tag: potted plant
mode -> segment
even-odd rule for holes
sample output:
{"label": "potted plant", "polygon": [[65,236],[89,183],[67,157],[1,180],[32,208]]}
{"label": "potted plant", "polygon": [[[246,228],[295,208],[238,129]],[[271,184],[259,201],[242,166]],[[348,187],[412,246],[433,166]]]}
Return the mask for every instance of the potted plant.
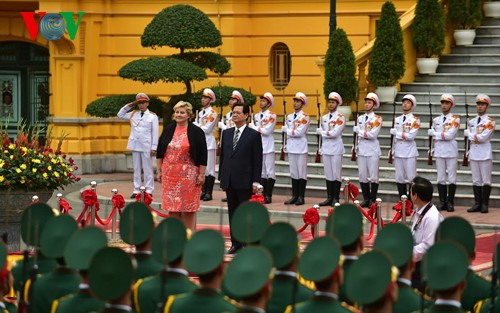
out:
{"label": "potted plant", "polygon": [[418,0],[416,7],[415,16],[413,24],[413,42],[417,55],[417,66],[419,74],[426,74],[435,73],[438,66],[439,60],[445,45],[445,35],[446,27],[444,19],[444,12],[442,7],[438,0]]}
{"label": "potted plant", "polygon": [[344,30],[340,28],[337,28],[329,39],[328,49],[325,58],[325,68],[324,91],[325,98],[327,98],[330,92],[334,91],[339,93],[343,99],[344,106],[338,108],[339,112],[340,112],[349,119],[351,112],[351,108],[349,104],[356,100],[357,82],[355,75],[356,68],[355,63],[355,57],[352,46]]}
{"label": "potted plant", "polygon": [[470,45],[473,43],[475,36],[475,27],[479,26],[482,18],[481,5],[480,0],[448,0],[448,9],[447,16],[448,20],[454,29],[454,37],[456,45]]}
{"label": "potted plant", "polygon": [[382,7],[382,11],[376,32],[376,37],[369,64],[368,80],[377,86],[376,92],[379,97],[381,102],[393,102],[396,94],[396,83],[403,77],[405,70],[405,55],[403,45],[403,38],[402,31],[397,13],[394,4],[388,0]]}
{"label": "potted plant", "polygon": [[486,17],[491,17],[496,18],[500,17],[500,1],[498,0],[491,0],[489,1],[485,1],[483,4],[483,9],[485,18]]}

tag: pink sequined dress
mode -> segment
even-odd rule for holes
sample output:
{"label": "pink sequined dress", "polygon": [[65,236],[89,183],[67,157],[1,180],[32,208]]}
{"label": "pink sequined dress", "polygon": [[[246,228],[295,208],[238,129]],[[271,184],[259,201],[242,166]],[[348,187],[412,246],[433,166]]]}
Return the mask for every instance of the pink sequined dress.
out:
{"label": "pink sequined dress", "polygon": [[172,139],[168,146],[163,159],[162,170],[162,208],[167,211],[172,212],[198,212],[200,205],[200,197],[202,185],[196,185],[196,180],[199,174],[199,167],[196,167],[190,155],[190,147],[187,134],[187,127],[177,125]]}

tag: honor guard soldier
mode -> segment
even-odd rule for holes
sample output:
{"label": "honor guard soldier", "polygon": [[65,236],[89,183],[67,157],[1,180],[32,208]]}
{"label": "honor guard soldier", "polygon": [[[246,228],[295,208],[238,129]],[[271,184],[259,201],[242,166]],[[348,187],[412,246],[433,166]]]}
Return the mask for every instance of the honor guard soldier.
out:
{"label": "honor guard soldier", "polygon": [[407,189],[406,184],[411,182],[417,174],[416,166],[417,164],[418,150],[415,141],[420,125],[420,120],[418,116],[413,115],[412,111],[416,108],[417,104],[416,98],[413,95],[409,94],[403,97],[402,102],[402,106],[403,114],[395,119],[395,127],[391,128],[390,132],[394,137],[394,149],[395,171],[395,176],[399,197],[400,199],[402,195],[407,195]]}
{"label": "honor guard soldier", "polygon": [[33,278],[27,283],[25,291],[25,299],[27,299],[33,312],[42,313],[50,313],[53,301],[66,295],[77,292],[79,288],[80,277],[75,270],[66,266],[64,255],[67,244],[72,234],[77,231],[78,226],[74,218],[69,215],[60,215],[51,218],[47,221],[41,234],[40,241],[40,247],[43,253],[47,256],[56,259],[58,263],[58,267],[51,272],[34,279]]}
{"label": "honor guard soldier", "polygon": [[276,126],[276,114],[270,110],[274,105],[274,100],[273,96],[270,92],[266,92],[263,96],[260,97],[260,104],[261,112],[254,114],[254,123],[250,123],[249,127],[258,131],[262,136],[263,154],[262,173],[261,184],[264,188],[264,203],[267,204],[272,203],[272,195],[276,179],[275,168],[275,151],[274,138],[273,134]]}
{"label": "honor guard soldier", "polygon": [[104,247],[95,254],[91,262],[89,269],[89,281],[90,287],[94,294],[101,300],[106,301],[104,309],[101,310],[100,313],[110,313],[133,312],[130,302],[132,286],[134,279],[135,272],[134,263],[126,252],[119,248],[115,247]]}
{"label": "honor guard soldier", "polygon": [[262,247],[252,246],[244,249],[234,257],[228,265],[224,279],[224,284],[226,289],[241,299],[241,306],[234,312],[241,313],[248,313],[265,312],[266,305],[272,293],[271,283],[272,265],[272,258],[269,252]]}
{"label": "honor guard soldier", "polygon": [[[412,258],[413,244],[413,238],[411,232],[407,226],[401,223],[393,223],[387,225],[378,233],[373,246],[374,250],[379,250],[384,251],[391,257],[394,266],[398,268],[399,274],[397,279],[398,291],[398,295],[396,303],[394,303],[393,310],[394,313],[407,313],[419,311],[421,307],[422,295],[411,287],[411,277],[415,264]],[[426,297],[425,306],[431,305],[430,298]]]}
{"label": "honor guard soldier", "polygon": [[13,284],[13,279],[11,274],[8,268],[8,264],[7,255],[8,253],[6,244],[0,240],[0,313],[10,313],[7,309],[7,305],[4,301],[6,296],[8,295]]}
{"label": "honor guard soldier", "polygon": [[468,156],[471,166],[472,179],[474,198],[474,205],[467,212],[475,212],[488,213],[489,200],[491,191],[492,161],[492,150],[490,141],[493,135],[495,127],[495,120],[487,115],[487,110],[491,103],[490,97],[485,94],[480,94],[476,96],[477,116],[468,121],[468,129],[464,130],[464,135],[469,139],[470,145]]}
{"label": "honor guard soldier", "polygon": [[437,243],[429,249],[424,259],[424,267],[423,265],[424,276],[427,277],[427,285],[429,289],[433,291],[436,299],[433,305],[424,312],[428,313],[439,313],[450,312],[463,313],[467,312],[461,306],[460,300],[465,288],[468,264],[466,254],[463,248],[455,242],[446,240]]}
{"label": "honor guard soldier", "polygon": [[[357,206],[347,204],[345,205],[341,205],[334,210],[327,220],[326,229],[326,235],[337,239],[341,247],[341,251],[343,256],[343,262],[342,267],[344,274],[344,280],[346,281],[351,273],[351,267],[358,259],[364,247],[363,222],[363,217]],[[353,305],[355,303],[346,295],[345,285],[342,284],[340,288],[339,297],[340,301]]]}
{"label": "honor guard soldier", "polygon": [[152,246],[152,256],[158,262],[165,265],[164,272],[157,275],[138,280],[134,285],[133,292],[133,303],[136,312],[155,312],[158,307],[158,302],[164,304],[167,298],[171,295],[179,294],[189,292],[197,288],[196,284],[188,278],[188,273],[183,265],[183,251],[188,239],[186,229],[182,221],[176,218],[166,218],[156,228],[153,235]]}
{"label": "honor guard soldier", "polygon": [[379,161],[381,153],[378,136],[382,126],[382,117],[374,113],[374,110],[378,109],[380,105],[379,97],[374,93],[368,93],[365,98],[365,114],[359,116],[357,122],[357,126],[354,126],[354,133],[357,133],[358,142],[357,147],[357,162],[359,169],[359,180],[363,196],[365,201],[360,205],[363,207],[369,207],[376,201],[379,184]]}
{"label": "honor guard soldier", "polygon": [[226,115],[225,118],[221,117],[221,121],[219,121],[218,126],[222,131],[226,130],[227,128],[234,127],[234,123],[232,120],[232,106],[236,103],[245,103],[242,95],[239,91],[235,90],[233,90],[233,91],[228,102],[230,110],[229,111]]}
{"label": "honor guard soldier", "polygon": [[[140,190],[140,186],[146,186],[146,192],[152,195],[154,190],[154,185],[153,162],[152,157],[156,155],[158,140],[159,125],[158,118],[156,114],[148,110],[150,98],[145,93],[140,93],[136,95],[136,101],[127,104],[120,109],[117,115],[120,119],[130,120],[131,130],[127,146],[127,150],[132,150],[133,163],[134,167],[134,191],[130,198],[135,199]],[[139,110],[128,111],[133,108],[137,103]],[[141,169],[144,174],[144,183],[142,183],[141,176]]]}
{"label": "honor guard soldier", "polygon": [[[274,273],[274,277],[272,281],[272,295],[268,302],[266,310],[267,313],[282,313],[288,305],[299,302],[305,301],[313,295],[313,291],[304,285],[298,280],[297,273],[297,265],[299,261],[298,250],[299,245],[296,230],[292,225],[284,222],[277,222],[270,225],[265,232],[260,244],[269,250],[273,258],[273,264],[276,269]],[[312,269],[317,269],[313,265]]]}
{"label": "honor guard soldier", "polygon": [[105,302],[95,297],[90,289],[88,278],[88,269],[93,256],[102,248],[107,247],[107,237],[103,230],[92,226],[87,226],[73,233],[66,247],[64,255],[66,263],[69,267],[79,271],[80,277],[80,283],[78,292],[68,295],[58,299],[54,300],[52,304],[51,313],[84,313],[101,310],[104,306]]}
{"label": "honor guard soldier", "polygon": [[[456,188],[456,178],[457,168],[458,148],[457,141],[455,140],[460,124],[460,116],[451,114],[451,109],[455,107],[455,100],[452,94],[444,94],[440,97],[442,114],[433,119],[433,128],[428,130],[428,135],[435,138],[433,155],[436,159],[437,178],[437,182],[439,197],[439,201],[438,210],[446,210],[449,212],[454,212],[454,200]],[[448,178],[448,185],[446,185],[446,175]]]}
{"label": "honor guard soldier", "polygon": [[169,297],[165,306],[165,313],[203,312],[210,313],[233,312],[238,308],[230,300],[222,296],[221,291],[221,286],[224,274],[224,257],[225,253],[224,240],[219,232],[211,229],[205,229],[195,233],[191,239],[187,243],[184,252],[184,260],[186,268],[189,272],[196,274],[199,278],[201,287],[190,292],[179,295],[174,295]]}
{"label": "honor guard soldier", "polygon": [[286,150],[288,154],[291,178],[292,180],[292,197],[284,203],[287,204],[303,205],[306,201],[304,200],[307,181],[307,170],[308,156],[307,131],[309,127],[310,121],[309,117],[302,109],[307,106],[308,102],[306,95],[301,92],[297,92],[294,98],[294,113],[292,113],[287,116],[286,125],[282,127],[282,132],[287,134]]}
{"label": "honor guard soldier", "polygon": [[144,203],[136,202],[127,205],[121,214],[119,226],[120,230],[120,236],[125,243],[135,246],[135,252],[132,252],[137,263],[135,278],[138,279],[158,274],[162,270],[162,265],[153,258],[151,254],[151,239],[154,228],[154,220],[150,210]]}
{"label": "honor guard soldier", "polygon": [[305,301],[297,304],[294,309],[293,304],[288,306],[285,312],[288,313],[292,312],[301,313],[312,312],[335,313],[350,313],[355,311],[352,308],[340,302],[338,294],[340,286],[343,282],[342,268],[341,264],[342,260],[339,243],[334,239],[330,237],[319,237],[312,240],[305,250],[299,262],[299,271],[302,277],[310,281],[314,281],[316,288],[314,295]]}
{"label": "honor guard soldier", "polygon": [[492,285],[491,290],[497,290],[494,294],[489,296],[488,299],[482,300],[477,303],[474,308],[474,313],[496,313],[500,312],[500,298],[498,295],[498,280],[499,278],[497,273],[500,273],[500,262],[498,262],[500,253],[500,243],[497,243],[496,246],[493,257],[493,266],[495,267],[492,271],[492,279],[495,279],[495,281],[492,281]]}
{"label": "honor guard soldier", "polygon": [[390,258],[385,252],[373,250],[362,255],[352,266],[352,272],[350,276],[346,278],[345,282],[347,294],[353,301],[362,306],[363,312],[384,313],[392,313],[394,304],[397,301],[398,289],[396,281],[398,273],[397,269],[393,266]]}
{"label": "honor guard soldier", "polygon": [[458,216],[454,216],[445,219],[440,225],[436,233],[436,242],[439,242],[443,240],[451,240],[461,245],[465,250],[467,257],[469,266],[467,271],[465,289],[461,298],[462,308],[467,311],[472,311],[477,302],[490,296],[490,292],[491,282],[479,274],[476,274],[472,268],[472,263],[474,260],[476,255],[475,250],[475,243],[476,239],[474,230],[471,224],[466,220]]}
{"label": "honor guard soldier", "polygon": [[324,115],[321,119],[321,128],[316,129],[317,134],[322,136],[321,153],[323,157],[324,171],[326,179],[327,195],[327,199],[319,204],[321,206],[333,205],[340,202],[340,192],[342,177],[341,173],[342,169],[342,159],[345,151],[342,139],[342,134],[345,128],[345,117],[337,111],[338,107],[342,105],[342,98],[337,92],[331,92],[328,97],[328,107],[329,113]]}
{"label": "honor guard soldier", "polygon": [[194,124],[202,129],[205,134],[207,145],[207,162],[205,182],[202,189],[201,200],[206,201],[212,200],[212,194],[215,181],[216,143],[214,135],[215,127],[217,124],[217,113],[210,105],[216,101],[215,93],[210,88],[204,88],[201,99],[202,110],[198,114],[197,120]]}

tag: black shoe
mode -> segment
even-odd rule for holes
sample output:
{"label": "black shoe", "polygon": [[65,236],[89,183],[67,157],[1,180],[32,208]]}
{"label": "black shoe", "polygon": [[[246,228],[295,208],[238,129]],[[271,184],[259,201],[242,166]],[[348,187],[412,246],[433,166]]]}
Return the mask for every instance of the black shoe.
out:
{"label": "black shoe", "polygon": [[437,187],[438,187],[439,201],[438,205],[436,206],[439,211],[446,210],[447,210],[448,205],[447,204],[448,200],[447,191],[447,185],[442,184],[438,184]]}
{"label": "black shoe", "polygon": [[482,186],[474,186],[473,184],[474,201],[474,205],[466,211],[470,213],[476,212],[480,212],[481,211],[482,203]]}
{"label": "black shoe", "polygon": [[305,204],[305,193],[307,182],[307,180],[303,179],[299,179],[298,182],[298,196],[295,205],[301,205]]}
{"label": "black shoe", "polygon": [[203,198],[202,201],[211,201],[213,199],[211,194],[207,193],[206,193]]}
{"label": "black shoe", "polygon": [[221,201],[223,202],[227,202],[227,198],[222,198]]}
{"label": "black shoe", "polygon": [[287,205],[291,204],[295,204],[297,201],[298,196],[299,192],[299,180],[295,179],[292,179],[292,198],[291,198],[283,203]]}
{"label": "black shoe", "polygon": [[448,187],[447,203],[447,207],[446,208],[447,212],[454,212],[454,201],[456,189],[456,184],[449,184]]}
{"label": "black shoe", "polygon": [[489,207],[489,201],[491,190],[491,186],[489,185],[484,185],[482,188],[482,198],[481,213],[488,213]]}
{"label": "black shoe", "polygon": [[229,254],[234,254],[238,252],[242,247],[243,246],[231,246],[230,249],[228,249],[226,253]]}
{"label": "black shoe", "polygon": [[272,203],[272,199],[273,198],[266,196],[264,198],[264,204],[268,204]]}
{"label": "black shoe", "polygon": [[134,193],[129,197],[132,199],[136,199],[137,194],[135,193]]}
{"label": "black shoe", "polygon": [[372,204],[372,203],[371,199],[367,199],[363,201],[360,205],[361,207],[366,208],[370,208]]}

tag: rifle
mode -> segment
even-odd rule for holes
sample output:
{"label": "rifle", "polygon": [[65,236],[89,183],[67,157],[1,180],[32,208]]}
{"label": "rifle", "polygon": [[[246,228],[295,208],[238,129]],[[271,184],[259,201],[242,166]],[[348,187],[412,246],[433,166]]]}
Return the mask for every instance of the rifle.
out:
{"label": "rifle", "polygon": [[[391,135],[390,139],[391,143],[390,144],[390,148],[388,158],[388,163],[391,164],[393,163],[393,149],[395,137],[394,135]],[[396,111],[396,102],[394,99],[393,108],[393,116],[391,129],[395,127]],[[404,128],[404,125],[403,126]]]}
{"label": "rifle", "polygon": [[[469,164],[468,158],[468,154],[470,147],[470,142],[467,136],[464,135],[464,152],[462,165],[466,168]],[[467,94],[465,90],[465,101],[466,119],[465,128],[467,131],[468,127],[469,117],[468,111]]]}
{"label": "rifle", "polygon": [[[220,110],[220,119],[223,123],[224,122],[223,111],[222,94],[220,81],[219,83],[219,92]],[[218,134],[219,142],[217,146],[216,155],[219,156],[220,156],[221,151],[221,143],[222,129],[219,128]]]}
{"label": "rifle", "polygon": [[[357,137],[357,133],[353,134],[353,143],[352,150],[351,161],[356,161],[357,159],[356,151]],[[358,124],[357,117],[358,119],[359,101],[359,86],[358,89],[356,91],[356,110],[354,114],[355,126],[359,125]]]}
{"label": "rifle", "polygon": [[[280,160],[283,161],[285,160],[285,152],[286,140],[286,136],[284,132],[282,132],[282,142],[280,154]],[[283,126],[286,126],[286,121],[287,117],[286,110],[286,102],[284,94],[284,89],[282,89],[283,107],[284,112],[283,121]]]}
{"label": "rifle", "polygon": [[[428,144],[429,148],[428,153],[428,159],[427,164],[429,165],[433,165],[432,151],[433,147],[433,143],[434,141],[432,136],[429,136],[428,140],[429,140]],[[432,107],[432,104],[430,98],[430,90],[429,90],[428,94],[428,98],[429,104],[428,102],[429,108],[429,128],[432,129],[433,127]]]}
{"label": "rifle", "polygon": [[[491,291],[490,300],[490,307],[488,313],[494,313],[495,311],[495,299],[497,283],[497,275],[498,275],[497,271],[498,253],[500,253],[500,247],[497,242],[494,248],[491,277],[491,284],[490,293]],[[497,235],[495,230],[495,240],[496,242]]]}
{"label": "rifle", "polygon": [[[315,162],[316,163],[321,163],[321,156],[320,151],[322,143],[321,136],[322,135],[317,134],[317,145],[318,145],[316,153]],[[320,105],[318,91],[316,91],[317,109],[317,128],[320,128],[321,126],[321,120]]]}
{"label": "rifle", "polygon": [[22,275],[22,279],[19,285],[19,297],[18,312],[21,313],[26,313],[27,311],[27,304],[24,291],[27,279],[28,273],[29,252],[26,248],[23,252],[23,256]]}

